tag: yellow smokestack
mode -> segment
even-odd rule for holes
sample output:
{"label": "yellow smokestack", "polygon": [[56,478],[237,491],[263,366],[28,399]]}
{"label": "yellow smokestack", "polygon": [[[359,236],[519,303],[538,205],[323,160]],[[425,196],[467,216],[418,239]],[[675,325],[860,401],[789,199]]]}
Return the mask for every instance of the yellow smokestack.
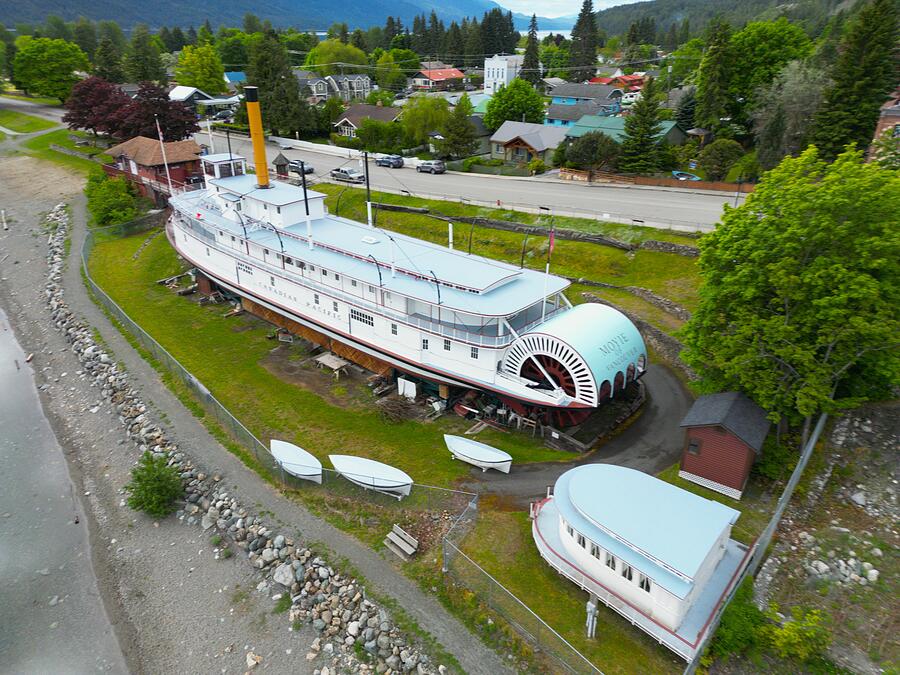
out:
{"label": "yellow smokestack", "polygon": [[257,182],[259,188],[266,188],[270,187],[261,114],[258,96],[258,88],[254,86],[244,86],[244,92],[252,143]]}

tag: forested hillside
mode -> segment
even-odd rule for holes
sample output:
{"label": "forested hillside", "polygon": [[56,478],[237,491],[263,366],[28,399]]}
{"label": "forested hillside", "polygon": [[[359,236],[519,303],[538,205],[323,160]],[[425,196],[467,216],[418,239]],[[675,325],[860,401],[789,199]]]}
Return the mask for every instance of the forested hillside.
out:
{"label": "forested hillside", "polygon": [[816,35],[822,30],[831,14],[838,9],[850,9],[854,4],[852,0],[801,0],[797,2],[786,3],[781,0],[651,0],[644,2],[618,6],[600,11],[597,15],[598,25],[609,35],[618,35],[626,33],[632,23],[649,16],[654,19],[658,29],[664,31],[673,23],[680,25],[687,19],[692,35],[699,35],[711,17],[718,16],[733,26],[739,27],[752,20],[774,19],[783,15],[793,22],[801,23],[809,34]]}

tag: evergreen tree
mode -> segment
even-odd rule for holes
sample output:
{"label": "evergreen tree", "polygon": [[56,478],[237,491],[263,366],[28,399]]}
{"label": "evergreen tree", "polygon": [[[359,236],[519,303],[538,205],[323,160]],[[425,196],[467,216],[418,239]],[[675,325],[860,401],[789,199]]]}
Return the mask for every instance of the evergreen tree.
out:
{"label": "evergreen tree", "polygon": [[670,26],[663,41],[663,45],[666,50],[670,52],[674,50],[678,47],[678,32],[676,24],[673,22]]}
{"label": "evergreen tree", "polygon": [[122,55],[113,42],[109,37],[103,37],[100,42],[94,55],[94,73],[99,77],[109,82],[116,83],[122,83],[126,80],[123,62]]}
{"label": "evergreen tree", "polygon": [[212,44],[215,42],[215,38],[207,20],[200,28],[197,32],[197,37],[195,44],[201,45],[204,44]]}
{"label": "evergreen tree", "polygon": [[61,39],[67,41],[72,41],[73,37],[72,31],[70,25],[63,20],[59,15],[49,15],[46,20],[41,32],[41,36],[53,39]]}
{"label": "evergreen tree", "polygon": [[687,42],[691,39],[691,31],[689,18],[685,17],[682,22],[679,29],[678,38],[678,46]]}
{"label": "evergreen tree", "polygon": [[438,18],[436,12],[432,10],[429,21],[427,33],[428,37],[428,54],[437,55],[443,43],[444,39],[445,29],[443,23]]}
{"label": "evergreen tree", "polygon": [[621,154],[617,164],[622,172],[648,174],[659,170],[661,162],[659,149],[660,117],[660,105],[657,87],[653,78],[649,78],[644,85],[641,98],[632,107],[631,113],[625,120],[624,128],[625,136],[621,144]]}
{"label": "evergreen tree", "polygon": [[73,29],[73,40],[89,58],[93,57],[98,45],[97,32],[96,24],[81,15],[75,23]]}
{"label": "evergreen tree", "polygon": [[411,36],[411,49],[421,56],[426,54],[428,50],[428,37],[426,20],[424,15],[416,15],[413,20]]}
{"label": "evergreen tree", "polygon": [[443,60],[450,65],[464,65],[464,59],[465,47],[463,33],[456,21],[452,21],[445,37],[442,53],[443,51]]}
{"label": "evergreen tree", "polygon": [[846,29],[837,60],[831,74],[833,84],[825,91],[823,106],[815,118],[813,140],[823,158],[833,160],[846,144],[855,144],[859,148],[865,148],[871,143],[882,105],[900,78],[897,55],[898,21],[898,9],[894,0],[872,0]]}
{"label": "evergreen tree", "polygon": [[159,39],[163,44],[167,52],[171,52],[175,51],[174,44],[171,31],[167,26],[163,26],[160,30],[158,34]]}
{"label": "evergreen tree", "polygon": [[116,21],[109,20],[99,22],[97,27],[98,33],[98,46],[100,41],[106,38],[112,42],[119,54],[124,54],[128,43],[123,31]]}
{"label": "evergreen tree", "polygon": [[365,52],[369,51],[366,42],[365,35],[361,29],[357,28],[351,33],[349,43],[353,46]]}
{"label": "evergreen tree", "polygon": [[725,22],[715,18],[710,24],[706,50],[701,61],[696,77],[697,93],[697,104],[694,121],[701,127],[712,130],[718,129],[723,125],[722,118],[727,116],[730,105],[730,99],[728,93],[733,65],[733,59],[729,46],[732,28]]}
{"label": "evergreen tree", "polygon": [[441,150],[452,157],[464,157],[472,154],[478,145],[474,126],[470,119],[473,109],[467,94],[463,94],[459,101],[450,114],[443,131],[444,140],[440,144]]}
{"label": "evergreen tree", "polygon": [[198,35],[196,30],[192,24],[189,28],[186,36],[187,44],[193,45],[197,45]]}
{"label": "evergreen tree", "polygon": [[176,26],[172,31],[172,38],[173,48],[169,51],[179,51],[187,44],[187,40],[181,28]]}
{"label": "evergreen tree", "polygon": [[597,38],[597,29],[593,7],[592,0],[584,0],[577,20],[571,34],[570,63],[572,67],[571,76],[574,81],[581,81],[593,78],[596,72],[598,39]]}
{"label": "evergreen tree", "polygon": [[539,46],[537,38],[537,34],[538,26],[535,13],[533,14],[530,21],[528,34],[522,66],[521,77],[535,86],[541,78],[539,55]]}
{"label": "evergreen tree", "polygon": [[639,28],[637,22],[632,22],[629,27],[628,31],[626,35],[626,44],[629,46],[641,44],[641,40],[639,32]]}
{"label": "evergreen tree", "polygon": [[470,22],[465,42],[465,60],[467,65],[472,66],[476,66],[483,63],[484,59],[483,54],[485,53],[484,44],[482,37],[481,27],[477,19],[473,18]]}
{"label": "evergreen tree", "polygon": [[384,35],[385,43],[384,48],[388,50],[391,40],[400,32],[394,17],[388,15],[384,29]]}
{"label": "evergreen tree", "polygon": [[166,75],[158,48],[153,41],[146,25],[140,24],[133,30],[130,44],[125,57],[125,70],[130,82],[158,82],[162,83],[166,81]]}
{"label": "evergreen tree", "polygon": [[685,131],[695,128],[696,95],[693,86],[682,97],[679,101],[675,116],[676,123]]}
{"label": "evergreen tree", "polygon": [[275,136],[287,136],[297,132],[304,134],[314,131],[317,125],[315,117],[310,107],[300,96],[299,84],[292,71],[288,53],[273,31],[269,31],[251,44],[249,62],[247,68],[247,83],[258,87],[260,104],[263,114],[264,124]]}
{"label": "evergreen tree", "polygon": [[252,13],[248,12],[243,17],[243,32],[248,34],[261,33],[263,30],[263,23],[259,17]]}

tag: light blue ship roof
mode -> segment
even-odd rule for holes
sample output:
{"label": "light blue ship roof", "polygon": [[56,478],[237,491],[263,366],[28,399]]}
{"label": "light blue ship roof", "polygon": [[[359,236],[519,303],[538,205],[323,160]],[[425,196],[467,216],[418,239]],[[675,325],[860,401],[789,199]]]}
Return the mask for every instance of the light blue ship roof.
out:
{"label": "light blue ship roof", "polygon": [[[390,232],[330,214],[312,221],[314,248],[310,251],[307,242],[282,235],[285,255],[374,286],[382,285],[385,290],[436,304],[439,297],[432,272],[441,280],[440,299],[442,308],[487,316],[508,316],[533,305],[543,297],[546,283],[547,296],[569,287],[568,280],[551,275],[546,280],[543,273],[457,250],[394,232]],[[266,228],[255,229],[250,226],[249,239],[278,253],[281,245],[275,232]],[[174,205],[182,204],[188,213],[199,209],[208,192],[196,191],[177,195],[171,200]],[[236,235],[243,235],[239,223],[207,211],[202,219],[210,225]],[[306,224],[300,222],[279,229],[306,239]],[[397,274],[391,277],[391,237],[395,242],[394,255]],[[308,197],[317,198],[324,195],[311,190]],[[403,270],[420,275],[419,279],[405,274]],[[338,248],[343,252],[329,250],[322,245]],[[273,190],[258,190],[253,197],[262,192],[269,193]],[[381,264],[376,268],[369,255]],[[279,184],[283,188],[301,189]],[[471,292],[472,287],[483,292]]]}
{"label": "light blue ship roof", "polygon": [[695,575],[724,530],[736,521],[741,513],[720,503],[703,498],[637,470],[608,464],[589,464],[569,470],[557,480],[554,490],[554,501],[561,516],[585,537],[649,576],[658,584],[681,599],[690,592]]}
{"label": "light blue ship roof", "polygon": [[629,364],[636,363],[641,355],[646,356],[647,350],[641,335],[635,325],[621,312],[609,306],[596,303],[584,303],[555,316],[529,333],[534,334],[538,333],[550,335],[564,341],[581,355],[591,369],[598,387],[607,379],[612,383],[618,371],[625,373]]}

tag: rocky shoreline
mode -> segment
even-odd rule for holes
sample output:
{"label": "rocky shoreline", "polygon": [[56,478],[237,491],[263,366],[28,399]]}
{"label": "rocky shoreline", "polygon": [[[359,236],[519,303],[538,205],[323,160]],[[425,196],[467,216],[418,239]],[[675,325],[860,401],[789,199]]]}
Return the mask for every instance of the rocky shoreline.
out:
{"label": "rocky shoreline", "polygon": [[[319,634],[306,653],[306,662],[322,657],[323,665],[313,672],[325,675],[341,672],[362,673],[445,673],[446,667],[436,663],[392,622],[387,612],[369,599],[359,581],[332,568],[321,556],[265,525],[260,517],[251,514],[223,485],[221,474],[208,475],[181,450],[152,419],[147,406],[129,383],[128,375],[94,338],[92,328],[76,318],[65,302],[62,278],[70,216],[64,204],[58,204],[47,216],[44,223],[53,230],[48,239],[47,261],[48,269],[44,295],[55,328],[61,332],[89,376],[116,412],[126,438],[139,449],[164,458],[180,472],[186,491],[186,504],[176,515],[181,521],[218,535],[226,544],[215,553],[222,558],[229,545],[247,554],[247,560],[260,573],[259,592],[274,592],[273,600],[288,594],[291,602],[288,617],[291,622],[310,623]],[[246,667],[253,670],[263,659],[251,651],[246,654]]]}

